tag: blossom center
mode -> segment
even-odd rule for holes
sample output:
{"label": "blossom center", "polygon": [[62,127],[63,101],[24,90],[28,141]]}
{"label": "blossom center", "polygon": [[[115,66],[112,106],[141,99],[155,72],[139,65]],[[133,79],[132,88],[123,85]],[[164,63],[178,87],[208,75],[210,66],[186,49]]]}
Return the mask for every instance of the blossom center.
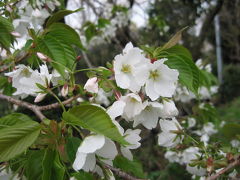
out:
{"label": "blossom center", "polygon": [[158,71],[156,70],[151,70],[150,72],[149,79],[157,80],[158,79],[160,75]]}
{"label": "blossom center", "polygon": [[31,75],[30,71],[26,68],[21,71],[21,75],[25,76],[26,77],[30,77]]}
{"label": "blossom center", "polygon": [[124,73],[130,73],[131,71],[131,66],[127,64],[123,64],[122,67],[121,71]]}

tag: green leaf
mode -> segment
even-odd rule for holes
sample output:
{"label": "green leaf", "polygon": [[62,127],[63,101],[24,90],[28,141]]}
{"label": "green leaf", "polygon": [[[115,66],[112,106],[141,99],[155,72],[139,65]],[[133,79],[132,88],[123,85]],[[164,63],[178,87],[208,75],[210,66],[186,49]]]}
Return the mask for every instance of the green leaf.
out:
{"label": "green leaf", "polygon": [[95,25],[91,23],[89,24],[88,25],[85,31],[85,35],[88,43],[94,36],[96,36],[98,33],[96,26],[97,25]]}
{"label": "green leaf", "polygon": [[240,134],[240,124],[236,124],[232,123],[230,124],[226,124],[223,128],[222,130],[225,136],[230,139],[236,138],[236,136]]}
{"label": "green leaf", "polygon": [[199,75],[199,70],[191,59],[190,60],[187,56],[170,54],[170,55],[167,56],[168,60],[164,63],[167,65],[171,68],[173,69],[177,69],[179,72],[179,82],[185,86],[196,94],[198,93],[198,89],[200,84]]}
{"label": "green leaf", "polygon": [[33,121],[29,121],[29,122],[22,123],[20,124],[16,124],[10,127],[4,128],[0,130],[0,162],[9,160],[10,159],[22,153],[30,146],[34,143],[38,136],[40,132],[41,127],[39,123]]}
{"label": "green leaf", "polygon": [[3,47],[4,48],[8,50],[11,44],[12,42],[13,44],[14,39],[15,38],[11,35],[11,32],[15,31],[14,30],[14,28],[11,22],[7,19],[1,16],[0,17],[0,43]]}
{"label": "green leaf", "polygon": [[69,26],[65,24],[61,23],[53,23],[48,29],[48,33],[49,33],[55,37],[55,38],[60,39],[66,43],[71,45],[72,44],[73,44],[80,48],[80,49],[84,49],[79,36],[77,32]]}
{"label": "green leaf", "polygon": [[0,118],[0,130],[4,128],[6,128],[14,125],[23,123],[27,122],[32,121],[31,118],[30,119],[27,115],[19,113],[13,113],[11,114],[10,114],[6,116]]}
{"label": "green leaf", "polygon": [[78,9],[73,11],[69,10],[61,10],[52,15],[47,21],[46,26],[47,28],[52,24],[55,22],[57,22],[62,19],[66,16],[79,11],[83,9],[81,8]]}
{"label": "green leaf", "polygon": [[38,45],[37,46],[39,50],[40,53],[41,51],[44,55],[45,54],[53,60],[51,63],[54,68],[62,75],[64,76],[66,67],[70,70],[73,66],[74,62],[76,59],[76,54],[72,46],[67,43],[62,39],[59,39],[59,37],[55,37],[55,35],[49,33],[43,37],[38,39],[37,43]]}
{"label": "green leaf", "polygon": [[188,27],[186,27],[182,29],[175,34],[162,48],[163,49],[161,50],[168,49],[174,46],[180,41],[182,37],[182,32]]}
{"label": "green leaf", "polygon": [[73,174],[73,175],[76,179],[77,180],[94,180],[95,179],[93,175],[87,172],[81,171],[78,172]]}
{"label": "green leaf", "polygon": [[186,48],[181,45],[176,45],[164,51],[171,54],[181,55],[185,57],[186,57],[192,61],[192,56],[190,51]]}
{"label": "green leaf", "polygon": [[44,155],[44,150],[31,150],[26,154],[27,158],[27,162],[26,162],[24,175],[26,176],[27,180],[41,180],[42,178],[43,169],[42,167],[42,163]]}
{"label": "green leaf", "polygon": [[12,83],[10,83],[7,81],[5,85],[3,90],[3,94],[10,96],[12,96],[12,95],[16,90],[13,86],[12,88]]}
{"label": "green leaf", "polygon": [[82,141],[78,138],[74,137],[71,137],[67,139],[67,142],[65,146],[66,150],[66,152],[71,163],[73,163],[74,162],[77,150],[81,142]]}
{"label": "green leaf", "polygon": [[145,175],[144,174],[142,165],[140,164],[141,163],[135,160],[131,161],[126,158],[121,156],[117,156],[114,160],[113,163],[115,168],[116,167],[121,169],[125,172],[130,173],[139,178],[145,178]]}
{"label": "green leaf", "polygon": [[98,21],[98,26],[99,28],[103,28],[107,25],[111,23],[110,22],[108,19],[103,18],[99,18]]}
{"label": "green leaf", "polygon": [[211,73],[208,72],[204,70],[200,70],[200,80],[201,86],[206,86],[204,87],[210,88],[212,86],[217,84],[218,82],[217,78]]}
{"label": "green leaf", "polygon": [[112,121],[110,117],[103,108],[97,106],[91,105],[80,105],[72,108],[67,112],[63,112],[63,117],[64,121],[68,124],[77,125],[96,133],[101,134],[113,140],[118,142],[123,145],[128,145],[129,143],[125,141],[124,137],[120,134],[117,128]]}
{"label": "green leaf", "polygon": [[8,78],[3,76],[0,76],[0,89],[3,89],[8,82]]}
{"label": "green leaf", "polygon": [[45,152],[42,164],[43,169],[42,180],[51,180],[55,179],[58,180],[62,180],[64,179],[64,175],[65,171],[64,166],[61,164],[58,153],[55,151],[50,149],[46,149]]}

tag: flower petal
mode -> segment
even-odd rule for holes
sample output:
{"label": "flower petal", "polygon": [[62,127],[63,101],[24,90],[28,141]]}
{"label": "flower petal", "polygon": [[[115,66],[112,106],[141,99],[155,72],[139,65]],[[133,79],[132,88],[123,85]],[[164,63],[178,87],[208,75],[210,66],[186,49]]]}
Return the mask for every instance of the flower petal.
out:
{"label": "flower petal", "polygon": [[78,152],[85,153],[93,153],[97,150],[103,147],[105,142],[105,137],[102,135],[91,135],[87,137],[86,137],[80,145],[78,149]]}

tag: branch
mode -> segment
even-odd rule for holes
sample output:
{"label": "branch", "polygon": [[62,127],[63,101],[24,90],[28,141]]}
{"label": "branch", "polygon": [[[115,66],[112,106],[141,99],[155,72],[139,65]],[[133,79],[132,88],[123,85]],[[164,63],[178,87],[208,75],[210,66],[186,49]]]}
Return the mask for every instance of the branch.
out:
{"label": "branch", "polygon": [[208,28],[209,29],[211,24],[214,19],[214,18],[218,13],[221,10],[224,0],[218,0],[216,6],[210,10],[206,17],[206,18],[202,26],[199,37],[196,43],[196,46],[194,48],[196,51],[196,53],[194,57],[196,59],[198,59],[200,55],[200,50],[203,43],[205,39],[207,34],[209,33],[209,32]]}
{"label": "branch", "polygon": [[[48,110],[55,109],[60,107],[62,106],[58,103],[54,103],[52,104],[51,104],[43,106],[38,106],[39,110],[43,111]],[[79,95],[75,95],[77,96],[74,96],[62,102],[63,105],[65,105],[69,104],[73,101],[77,99],[77,98],[81,96]]]}
{"label": "branch", "polygon": [[[2,99],[17,105],[23,107],[24,107],[34,112],[38,118],[42,121],[46,118],[41,111],[49,110],[59,108],[61,105],[59,103],[55,103],[43,106],[40,106],[36,105],[26,102],[25,102],[21,100],[15,99],[9,96],[3,95],[1,92],[0,94],[0,99]],[[77,96],[72,97],[62,102],[63,105],[65,105],[69,104],[80,96],[81,95],[77,95]]]}
{"label": "branch", "polygon": [[208,180],[215,180],[216,179],[223,174],[234,167],[238,165],[240,165],[240,155],[235,161],[231,163],[226,167],[214,175],[207,178],[205,179]]}
{"label": "branch", "polygon": [[27,53],[21,57],[17,59],[9,65],[7,66],[5,66],[0,69],[0,73],[6,71],[8,68],[9,70],[9,67],[16,63],[17,63],[25,59],[29,54]]}
{"label": "branch", "polygon": [[9,96],[3,95],[1,92],[0,95],[0,99],[2,99],[17,105],[29,109],[35,113],[38,118],[42,121],[46,118],[39,109],[39,106],[37,106],[33,104],[28,103],[20,100],[15,99]]}
{"label": "branch", "polygon": [[120,177],[121,177],[125,180],[146,180],[144,179],[140,179],[132,176],[124,172],[117,168],[115,168],[107,164],[104,164],[105,167],[111,170],[117,175]]}
{"label": "branch", "polygon": [[83,51],[82,53],[85,61],[87,65],[89,68],[93,68],[94,67],[90,61],[86,53]]}

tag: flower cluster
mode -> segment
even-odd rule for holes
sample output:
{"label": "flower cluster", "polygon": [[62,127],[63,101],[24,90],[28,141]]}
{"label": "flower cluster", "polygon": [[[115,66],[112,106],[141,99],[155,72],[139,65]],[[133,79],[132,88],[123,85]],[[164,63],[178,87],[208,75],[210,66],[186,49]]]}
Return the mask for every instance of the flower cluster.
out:
{"label": "flower cluster", "polygon": [[[36,103],[41,101],[42,100],[43,100],[46,95],[46,93],[41,93],[42,89],[38,86],[40,85],[45,88],[49,88],[51,81],[54,86],[58,85],[58,81],[62,79],[62,78],[59,73],[55,70],[54,70],[51,75],[48,70],[48,68],[46,64],[42,64],[39,68],[41,69],[39,70],[34,70],[28,66],[26,66],[22,64],[18,65],[12,72],[6,73],[4,75],[10,77],[12,81],[12,86],[17,89],[16,90],[13,94],[15,96],[20,96],[21,98],[25,98],[29,95],[37,97],[35,99]],[[66,95],[66,89],[67,88],[63,87],[62,92],[62,94]]]}

